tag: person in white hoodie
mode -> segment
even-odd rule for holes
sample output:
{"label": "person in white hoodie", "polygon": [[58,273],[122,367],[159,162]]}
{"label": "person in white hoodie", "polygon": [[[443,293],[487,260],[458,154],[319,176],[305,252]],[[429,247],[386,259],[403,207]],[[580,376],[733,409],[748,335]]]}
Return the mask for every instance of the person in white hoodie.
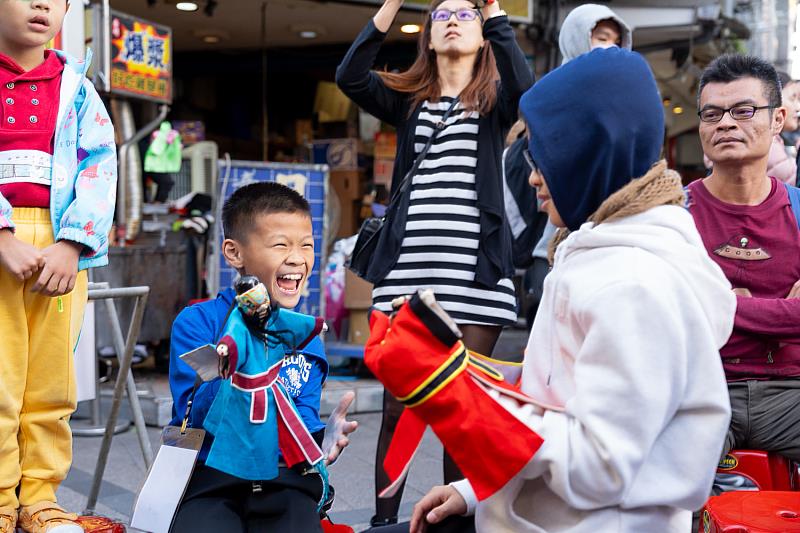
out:
{"label": "person in white hoodie", "polygon": [[594,50],[549,73],[522,97],[520,108],[530,128],[529,152],[533,182],[551,221],[562,228],[554,239],[554,267],[545,284],[541,309],[535,320],[525,356],[521,386],[524,392],[542,403],[562,407],[526,414],[525,423],[545,440],[529,462],[503,489],[477,503],[468,480],[432,489],[415,507],[410,531],[420,532],[450,516],[475,510],[477,531],[490,533],[559,532],[581,533],[688,532],[693,511],[702,506],[710,490],[730,418],[729,400],[719,352],[732,331],[736,303],[731,287],[718,266],[708,257],[690,214],[684,209],[680,177],[659,160],[663,130],[663,108],[652,73],[642,56],[622,48]]}

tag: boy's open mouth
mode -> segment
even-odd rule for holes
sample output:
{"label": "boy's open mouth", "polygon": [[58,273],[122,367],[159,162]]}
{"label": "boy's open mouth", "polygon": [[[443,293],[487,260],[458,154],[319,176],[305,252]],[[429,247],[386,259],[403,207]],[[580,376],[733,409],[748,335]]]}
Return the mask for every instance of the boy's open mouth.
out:
{"label": "boy's open mouth", "polygon": [[292,273],[288,274],[283,274],[276,276],[276,284],[281,291],[287,295],[293,296],[298,293],[300,287],[304,277],[304,275],[299,273]]}

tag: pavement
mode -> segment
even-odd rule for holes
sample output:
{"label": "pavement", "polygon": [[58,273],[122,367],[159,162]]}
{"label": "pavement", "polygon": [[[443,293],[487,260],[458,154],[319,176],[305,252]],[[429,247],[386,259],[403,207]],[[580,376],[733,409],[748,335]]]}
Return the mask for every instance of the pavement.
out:
{"label": "pavement", "polygon": [[[350,446],[330,470],[331,482],[336,487],[336,499],[330,514],[334,522],[352,525],[357,532],[366,529],[370,518],[374,513],[374,469],[375,451],[381,420],[380,411],[382,388],[378,382],[368,379],[351,380],[333,378],[326,384],[321,404],[321,412],[326,415],[338,403],[338,399],[346,390],[356,390],[356,395],[351,418],[359,423],[358,431],[352,436]],[[98,514],[117,519],[127,523],[130,519],[136,495],[146,476],[146,469],[135,429],[131,428],[114,437],[96,509]],[[85,510],[102,438],[75,436],[73,446],[73,466],[58,492],[59,502],[69,510],[80,511]],[[442,482],[442,447],[433,433],[428,430],[412,465],[399,512],[401,520],[409,518],[414,504],[432,487]],[[164,411],[164,395],[168,395],[167,376],[136,370],[138,387],[146,389],[144,396],[154,396],[160,412]],[[507,329],[502,335],[495,353],[500,357],[522,354],[527,338],[527,332],[522,329]],[[147,434],[153,450],[157,450],[161,431],[160,427],[147,427]],[[89,411],[88,405],[81,405],[75,418],[74,425],[84,424]],[[101,403],[105,409],[110,402],[105,395]]]}

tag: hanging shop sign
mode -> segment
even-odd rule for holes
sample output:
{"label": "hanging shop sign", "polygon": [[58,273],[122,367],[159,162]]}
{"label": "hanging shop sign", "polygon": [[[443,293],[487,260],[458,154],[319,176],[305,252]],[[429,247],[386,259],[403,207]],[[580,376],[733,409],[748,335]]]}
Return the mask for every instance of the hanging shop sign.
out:
{"label": "hanging shop sign", "polygon": [[[533,0],[502,0],[501,5],[502,9],[508,13],[510,19],[515,22],[530,23],[533,21]],[[430,0],[405,0],[403,7],[408,8],[422,10],[427,10],[430,5]],[[356,2],[379,5],[383,4],[384,0],[350,0]]]}
{"label": "hanging shop sign", "polygon": [[113,93],[167,103],[172,102],[172,33],[170,28],[149,22],[136,17],[120,13],[112,10],[110,18],[110,89]]}

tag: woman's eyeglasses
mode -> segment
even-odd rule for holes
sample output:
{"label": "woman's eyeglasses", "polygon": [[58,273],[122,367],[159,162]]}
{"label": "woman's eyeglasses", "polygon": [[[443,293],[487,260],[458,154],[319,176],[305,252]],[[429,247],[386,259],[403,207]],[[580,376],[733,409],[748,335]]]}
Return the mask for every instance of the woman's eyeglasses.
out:
{"label": "woman's eyeglasses", "polygon": [[740,104],[726,109],[713,106],[708,106],[697,113],[702,122],[711,123],[715,123],[720,122],[726,113],[729,113],[732,118],[737,121],[750,120],[758,110],[775,108],[775,106],[768,105],[766,106],[757,106],[746,104]]}
{"label": "woman's eyeglasses", "polygon": [[431,18],[433,22],[448,22],[454,14],[459,22],[466,22],[473,21],[477,19],[483,20],[481,13],[477,9],[461,8],[455,11],[447,9],[436,9],[431,12]]}
{"label": "woman's eyeglasses", "polygon": [[523,151],[523,155],[529,167],[532,172],[539,172],[538,168],[533,159],[528,149],[526,147]]}

